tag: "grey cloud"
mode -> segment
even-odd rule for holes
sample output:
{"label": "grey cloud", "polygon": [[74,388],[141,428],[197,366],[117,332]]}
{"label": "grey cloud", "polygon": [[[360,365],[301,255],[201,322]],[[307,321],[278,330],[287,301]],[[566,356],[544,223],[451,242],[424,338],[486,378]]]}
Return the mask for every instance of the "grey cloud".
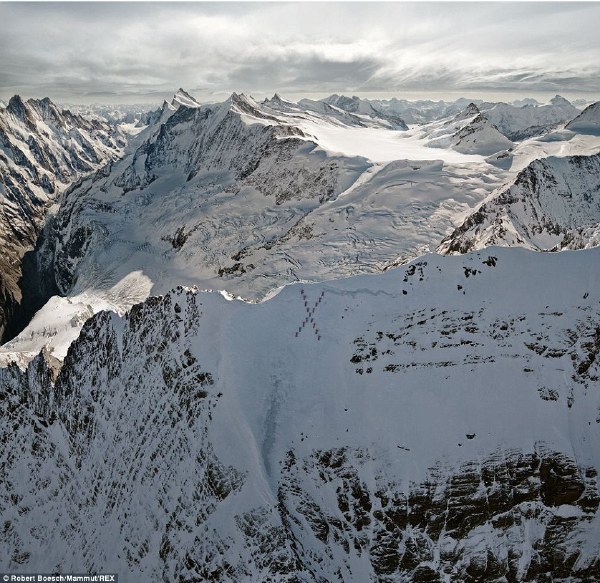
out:
{"label": "grey cloud", "polygon": [[288,59],[281,59],[275,62],[259,62],[237,68],[230,75],[229,82],[233,87],[237,87],[253,89],[271,86],[274,77],[278,79],[280,88],[287,92],[296,92],[304,90],[317,88],[321,91],[325,91],[364,86],[377,71],[381,65],[377,59],[362,58],[349,62],[343,62],[312,57],[304,58],[297,56]]}
{"label": "grey cloud", "polygon": [[539,91],[600,92],[600,45],[595,24],[600,21],[599,3],[261,3],[0,3],[0,98],[8,98],[14,92],[76,101],[102,97],[161,98],[180,86],[201,90],[200,99],[234,89],[260,93],[381,92],[416,90],[453,91],[465,89]]}

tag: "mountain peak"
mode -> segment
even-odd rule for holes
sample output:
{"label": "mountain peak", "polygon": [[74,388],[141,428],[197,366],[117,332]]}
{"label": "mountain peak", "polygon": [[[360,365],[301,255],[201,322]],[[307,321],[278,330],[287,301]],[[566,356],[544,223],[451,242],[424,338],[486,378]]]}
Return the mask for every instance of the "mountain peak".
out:
{"label": "mountain peak", "polygon": [[50,119],[61,122],[59,119],[61,116],[60,112],[57,107],[48,96],[44,98],[39,100],[31,99],[26,103],[30,106],[46,121]]}
{"label": "mountain peak", "polygon": [[555,106],[570,106],[572,105],[568,100],[557,94],[557,95],[550,100],[550,103]]}
{"label": "mountain peak", "polygon": [[8,104],[7,109],[8,111],[18,117],[22,117],[25,114],[27,107],[26,103],[23,100],[18,94],[11,97]]}
{"label": "mountain peak", "polygon": [[243,92],[241,93],[232,92],[231,97],[230,97],[233,103],[244,102],[248,103],[249,99],[248,96],[246,96]]}
{"label": "mountain peak", "polygon": [[237,93],[233,92],[230,98],[232,106],[236,107],[239,110],[246,113],[253,113],[259,110],[259,106],[254,100],[253,98],[248,96],[243,93]]}
{"label": "mountain peak", "polygon": [[198,101],[182,88],[179,88],[177,92],[174,95],[171,101],[171,105],[177,107],[181,106],[195,108],[202,106]]}
{"label": "mountain peak", "polygon": [[481,114],[480,110],[476,104],[471,101],[468,106],[463,110],[458,113],[454,118],[454,121],[466,120],[472,117],[477,116]]}
{"label": "mountain peak", "polygon": [[295,106],[295,103],[282,97],[279,93],[274,93],[274,95],[270,98],[265,99],[262,103],[267,105],[276,106]]}
{"label": "mountain peak", "polygon": [[474,103],[470,102],[466,109],[465,108],[464,112],[470,115],[476,115],[480,114],[480,110],[478,106]]}

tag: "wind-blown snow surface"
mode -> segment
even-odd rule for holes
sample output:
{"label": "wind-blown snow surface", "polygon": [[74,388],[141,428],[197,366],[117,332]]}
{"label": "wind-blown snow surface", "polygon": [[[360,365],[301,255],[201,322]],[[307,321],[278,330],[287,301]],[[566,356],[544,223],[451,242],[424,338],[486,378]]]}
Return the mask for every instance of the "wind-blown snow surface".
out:
{"label": "wind-blown snow surface", "polygon": [[133,308],[124,319],[105,312],[90,319],[71,348],[55,385],[40,356],[23,373],[15,366],[0,371],[0,461],[4,470],[0,490],[0,563],[5,571],[116,571],[122,581],[306,581],[358,583],[369,581],[593,581],[600,577],[600,524],[597,472],[600,467],[600,395],[597,391],[600,343],[600,249],[541,255],[517,249],[494,248],[462,257],[425,256],[410,265],[381,274],[321,284],[288,286],[270,301],[255,305],[182,289]]}

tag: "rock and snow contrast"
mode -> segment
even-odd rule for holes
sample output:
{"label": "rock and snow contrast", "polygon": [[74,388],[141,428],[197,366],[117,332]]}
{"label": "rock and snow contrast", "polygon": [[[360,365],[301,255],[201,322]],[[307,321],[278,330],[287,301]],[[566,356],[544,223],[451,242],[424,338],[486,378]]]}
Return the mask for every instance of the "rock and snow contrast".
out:
{"label": "rock and snow contrast", "polygon": [[354,96],[350,98],[343,96],[333,95],[328,98],[324,99],[323,103],[339,108],[347,112],[365,115],[370,118],[382,120],[390,125],[391,128],[399,130],[407,130],[408,128],[405,122],[400,116],[395,114],[390,108],[379,108],[368,100],[364,100]]}
{"label": "rock and snow contrast", "polygon": [[13,96],[5,108],[0,110],[0,199],[2,206],[0,223],[0,339],[12,334],[10,319],[20,319],[18,313],[24,309],[19,281],[23,276],[21,262],[24,254],[33,249],[48,209],[66,188],[80,177],[119,157],[125,144],[124,135],[104,122],[87,120],[66,110],[60,110],[48,99],[23,101],[19,96]]}
{"label": "rock and snow contrast", "polygon": [[534,161],[518,174],[513,184],[508,188],[495,193],[488,199],[459,227],[441,244],[439,251],[443,253],[457,252],[462,253],[494,245],[519,246],[535,250],[579,249],[598,246],[600,242],[600,154],[590,156],[552,157]]}
{"label": "rock and snow contrast", "polygon": [[[600,302],[600,141],[595,104],[582,112],[558,96],[545,106],[529,99],[512,105],[462,99],[453,102],[374,100],[336,95],[320,100],[256,99],[236,92],[222,103],[204,104],[182,89],[159,108],[89,108],[82,115],[59,109],[49,101],[12,99],[0,113],[3,212],[0,229],[6,260],[0,306],[10,341],[0,347],[0,467],[0,568],[20,573],[117,571],[121,581],[318,582],[584,582],[600,580],[599,398]],[[14,307],[26,303],[31,314]]]}
{"label": "rock and snow contrast", "polygon": [[63,297],[47,304],[27,329],[2,349],[0,360],[31,358],[45,345],[61,359],[90,312],[111,308],[120,312],[151,295],[166,293],[176,284],[196,285],[202,289],[220,290],[252,301],[263,300],[283,285],[299,281],[319,281],[368,272],[379,272],[391,265],[405,262],[435,247],[458,223],[456,217],[463,216],[504,181],[504,171],[486,163],[482,156],[431,148],[416,132],[394,131],[379,122],[354,116],[345,122],[346,112],[308,109],[275,97],[261,105],[248,96],[234,94],[223,103],[201,106],[180,91],[171,102],[165,102],[154,123],[132,138],[123,158],[81,179],[77,186],[65,193],[36,255]]}
{"label": "rock and snow contrast", "polygon": [[484,156],[491,155],[511,148],[515,145],[491,123],[488,118],[481,114],[480,110],[474,103],[470,103],[464,111],[456,115],[453,120],[441,123],[441,127],[430,134],[429,146],[437,148],[450,148],[465,154],[478,154]]}
{"label": "rock and snow contrast", "polygon": [[522,249],[491,249],[461,257],[425,256],[406,266],[382,274],[312,285],[294,284],[260,305],[227,300],[218,294],[179,290],[135,306],[123,319],[106,311],[91,318],[70,348],[58,378],[39,356],[22,373],[15,365],[1,371],[2,451],[3,480],[0,561],[9,570],[94,572],[100,569],[118,572],[121,581],[464,581],[593,581],[600,577],[599,453],[600,397],[598,391],[600,310],[599,249],[539,255]]}
{"label": "rock and snow contrast", "polygon": [[504,103],[499,103],[484,112],[485,117],[506,136],[512,140],[521,140],[538,135],[542,135],[574,119],[581,112],[567,100],[557,95],[547,105],[518,107]]}

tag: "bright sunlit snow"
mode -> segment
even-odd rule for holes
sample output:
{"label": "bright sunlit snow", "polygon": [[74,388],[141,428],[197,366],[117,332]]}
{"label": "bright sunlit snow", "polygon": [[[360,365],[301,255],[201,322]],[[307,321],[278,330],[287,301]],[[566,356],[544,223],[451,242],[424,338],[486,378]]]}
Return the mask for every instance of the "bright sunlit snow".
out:
{"label": "bright sunlit snow", "polygon": [[406,132],[375,128],[361,128],[339,127],[327,124],[313,124],[305,122],[298,125],[310,135],[314,136],[318,144],[326,150],[351,156],[363,156],[374,162],[387,162],[395,160],[442,160],[449,163],[475,163],[484,161],[484,156],[463,154],[453,150],[427,147],[426,140],[421,137],[422,129],[417,127],[411,131]]}

